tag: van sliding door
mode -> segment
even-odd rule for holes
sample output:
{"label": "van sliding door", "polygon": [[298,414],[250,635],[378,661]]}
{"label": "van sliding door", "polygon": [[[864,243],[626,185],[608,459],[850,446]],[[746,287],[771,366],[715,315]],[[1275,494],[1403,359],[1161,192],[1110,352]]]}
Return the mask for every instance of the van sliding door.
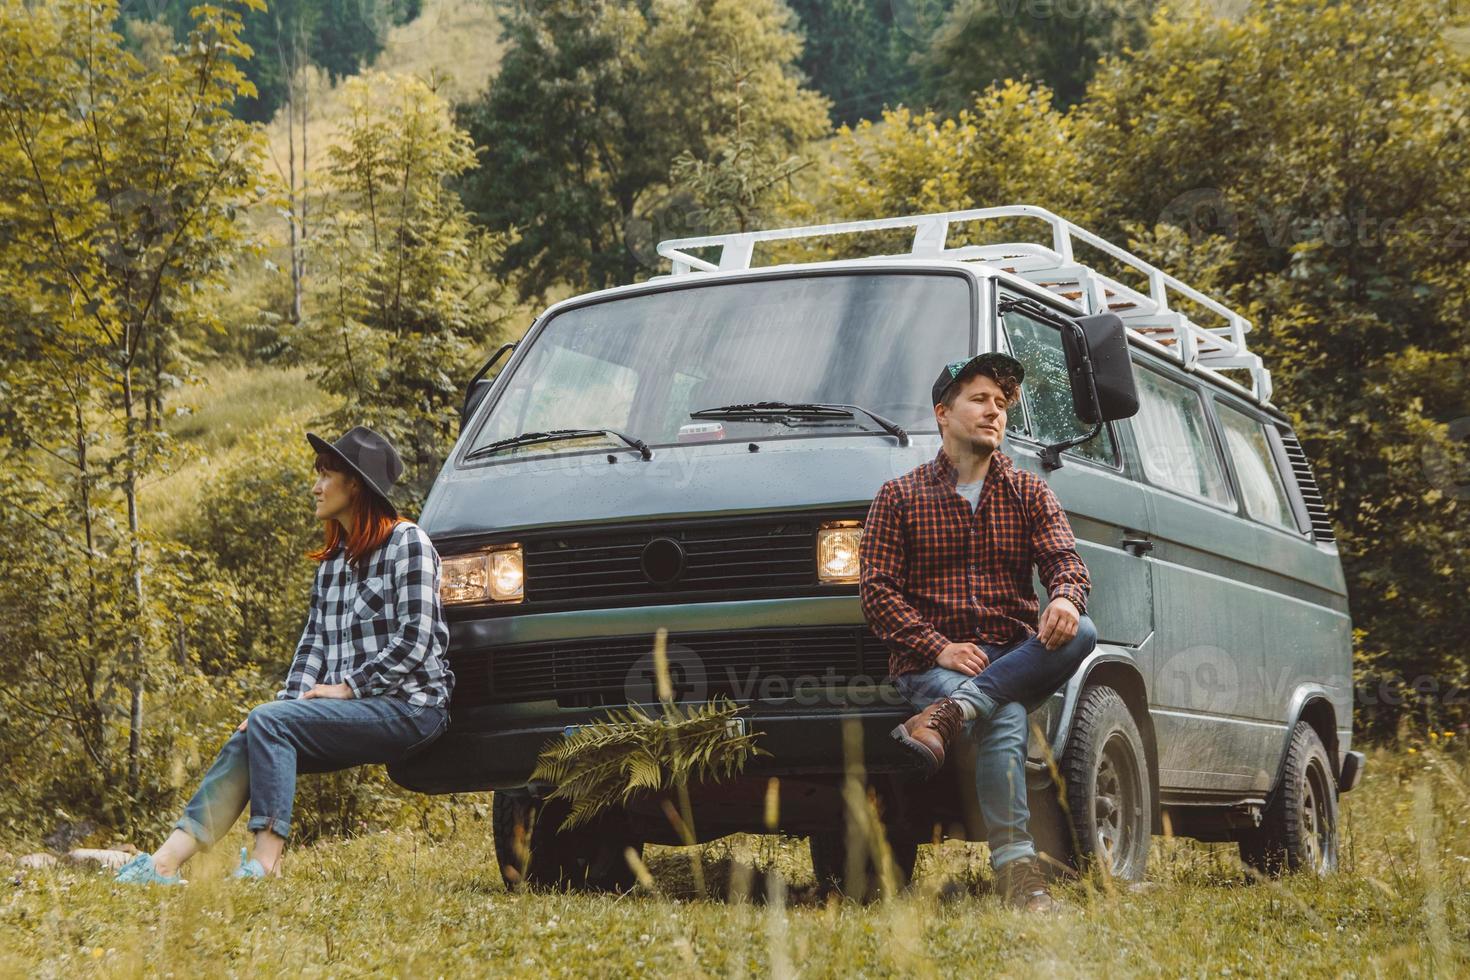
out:
{"label": "van sliding door", "polygon": [[1239,515],[1202,397],[1191,383],[1139,365],[1136,370],[1141,409],[1129,422],[1141,466],[1153,550],[1156,645],[1151,707],[1158,743],[1161,789],[1177,798],[1206,800],[1212,795],[1262,792],[1269,788],[1281,738],[1281,725],[1269,723],[1263,683],[1264,657],[1263,616],[1274,596],[1254,581],[1258,531]]}

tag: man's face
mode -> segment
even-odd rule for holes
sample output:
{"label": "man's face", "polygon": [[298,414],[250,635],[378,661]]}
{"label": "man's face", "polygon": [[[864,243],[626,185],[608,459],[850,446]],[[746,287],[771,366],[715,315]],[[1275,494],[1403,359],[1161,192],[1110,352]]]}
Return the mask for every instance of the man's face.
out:
{"label": "man's face", "polygon": [[1006,397],[998,383],[987,375],[980,374],[962,382],[951,406],[937,405],[935,411],[942,436],[969,444],[977,455],[987,455],[999,449],[1006,429],[1007,419]]}

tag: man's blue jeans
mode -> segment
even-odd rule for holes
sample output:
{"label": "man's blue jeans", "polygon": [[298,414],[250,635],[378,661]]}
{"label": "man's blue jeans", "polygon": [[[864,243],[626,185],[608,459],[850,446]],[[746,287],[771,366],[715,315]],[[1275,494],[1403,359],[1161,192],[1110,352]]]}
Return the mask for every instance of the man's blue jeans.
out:
{"label": "man's blue jeans", "polygon": [[899,691],[917,710],[948,696],[974,705],[976,718],[966,724],[966,733],[976,741],[976,791],[987,829],[993,869],[1020,857],[1036,855],[1030,832],[1025,773],[1028,726],[1027,715],[1063,686],[1094,648],[1098,637],[1092,620],[1083,614],[1073,639],[1051,651],[1035,636],[1009,646],[978,644],[991,660],[989,666],[975,677],[942,667],[900,675],[894,680]]}
{"label": "man's blue jeans", "polygon": [[233,733],[208,771],[175,827],[185,831],[207,848],[224,837],[249,801],[251,814],[247,827],[251,831],[269,829],[282,838],[288,837],[297,773],[336,771],[361,765],[394,762],[429,744],[447,728],[450,714],[445,706],[415,706],[390,695],[356,699],[302,699],[278,700],[259,705],[249,713],[246,730]]}

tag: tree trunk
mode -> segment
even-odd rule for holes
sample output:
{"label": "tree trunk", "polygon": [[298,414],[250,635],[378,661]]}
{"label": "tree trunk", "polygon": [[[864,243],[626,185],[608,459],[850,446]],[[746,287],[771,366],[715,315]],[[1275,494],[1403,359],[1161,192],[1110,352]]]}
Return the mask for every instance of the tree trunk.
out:
{"label": "tree trunk", "polygon": [[128,750],[128,789],[130,801],[130,822],[137,817],[137,803],[141,780],[141,742],[143,730],[146,679],[145,640],[142,632],[145,598],[142,574],[140,529],[137,497],[138,481],[137,438],[131,363],[123,364],[122,383],[125,434],[125,452],[126,466],[123,487],[126,496],[129,532],[130,564],[134,605],[132,647],[133,659],[130,682],[130,712]]}
{"label": "tree trunk", "polygon": [[[292,287],[292,301],[289,319],[293,324],[300,323],[304,314],[305,245],[307,235],[309,146],[307,131],[308,109],[308,86],[303,83],[302,75],[308,60],[303,26],[297,25],[296,34],[290,39],[290,56],[285,59],[288,78],[286,105],[288,141],[288,193],[290,268]],[[301,130],[301,172],[299,188],[297,180],[295,138],[298,104]]]}
{"label": "tree trunk", "polygon": [[299,324],[302,318],[302,287],[301,244],[298,229],[299,219],[297,191],[295,137],[296,115],[295,111],[297,79],[292,71],[292,81],[288,83],[286,100],[288,143],[288,221],[292,298],[290,323]]}
{"label": "tree trunk", "polygon": [[[308,221],[309,193],[309,151],[307,127],[308,120],[309,98],[308,86],[303,85],[301,89],[302,165],[300,210],[300,240],[298,266],[299,280],[304,283],[305,271],[306,243],[309,234]],[[304,63],[306,59],[304,53],[305,41],[301,40],[302,55],[297,61]],[[296,314],[300,315],[299,307]]]}
{"label": "tree trunk", "polygon": [[187,668],[188,662],[187,639],[185,625],[181,614],[176,614],[176,663],[181,668]]}
{"label": "tree trunk", "polygon": [[124,817],[125,807],[121,806],[115,791],[102,697],[97,688],[99,666],[96,616],[97,598],[96,546],[91,496],[86,417],[83,402],[84,380],[79,371],[72,391],[75,448],[77,459],[78,501],[86,549],[86,571],[88,599],[84,615],[84,649],[78,650],[76,655],[86,701],[78,710],[76,733],[83,746],[98,768],[97,780],[101,791],[99,795],[111,821],[118,822]]}

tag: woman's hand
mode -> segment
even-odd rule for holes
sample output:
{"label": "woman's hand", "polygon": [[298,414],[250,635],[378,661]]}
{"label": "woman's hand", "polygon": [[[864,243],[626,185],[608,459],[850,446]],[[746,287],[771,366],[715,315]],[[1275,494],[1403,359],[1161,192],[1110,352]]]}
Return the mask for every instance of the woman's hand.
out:
{"label": "woman's hand", "polygon": [[247,718],[241,722],[237,728],[237,732],[242,732],[246,731],[247,726],[248,722],[248,715]]}
{"label": "woman's hand", "polygon": [[351,688],[345,683],[336,684],[316,684],[302,695],[303,699],[317,698],[350,699],[354,698]]}

